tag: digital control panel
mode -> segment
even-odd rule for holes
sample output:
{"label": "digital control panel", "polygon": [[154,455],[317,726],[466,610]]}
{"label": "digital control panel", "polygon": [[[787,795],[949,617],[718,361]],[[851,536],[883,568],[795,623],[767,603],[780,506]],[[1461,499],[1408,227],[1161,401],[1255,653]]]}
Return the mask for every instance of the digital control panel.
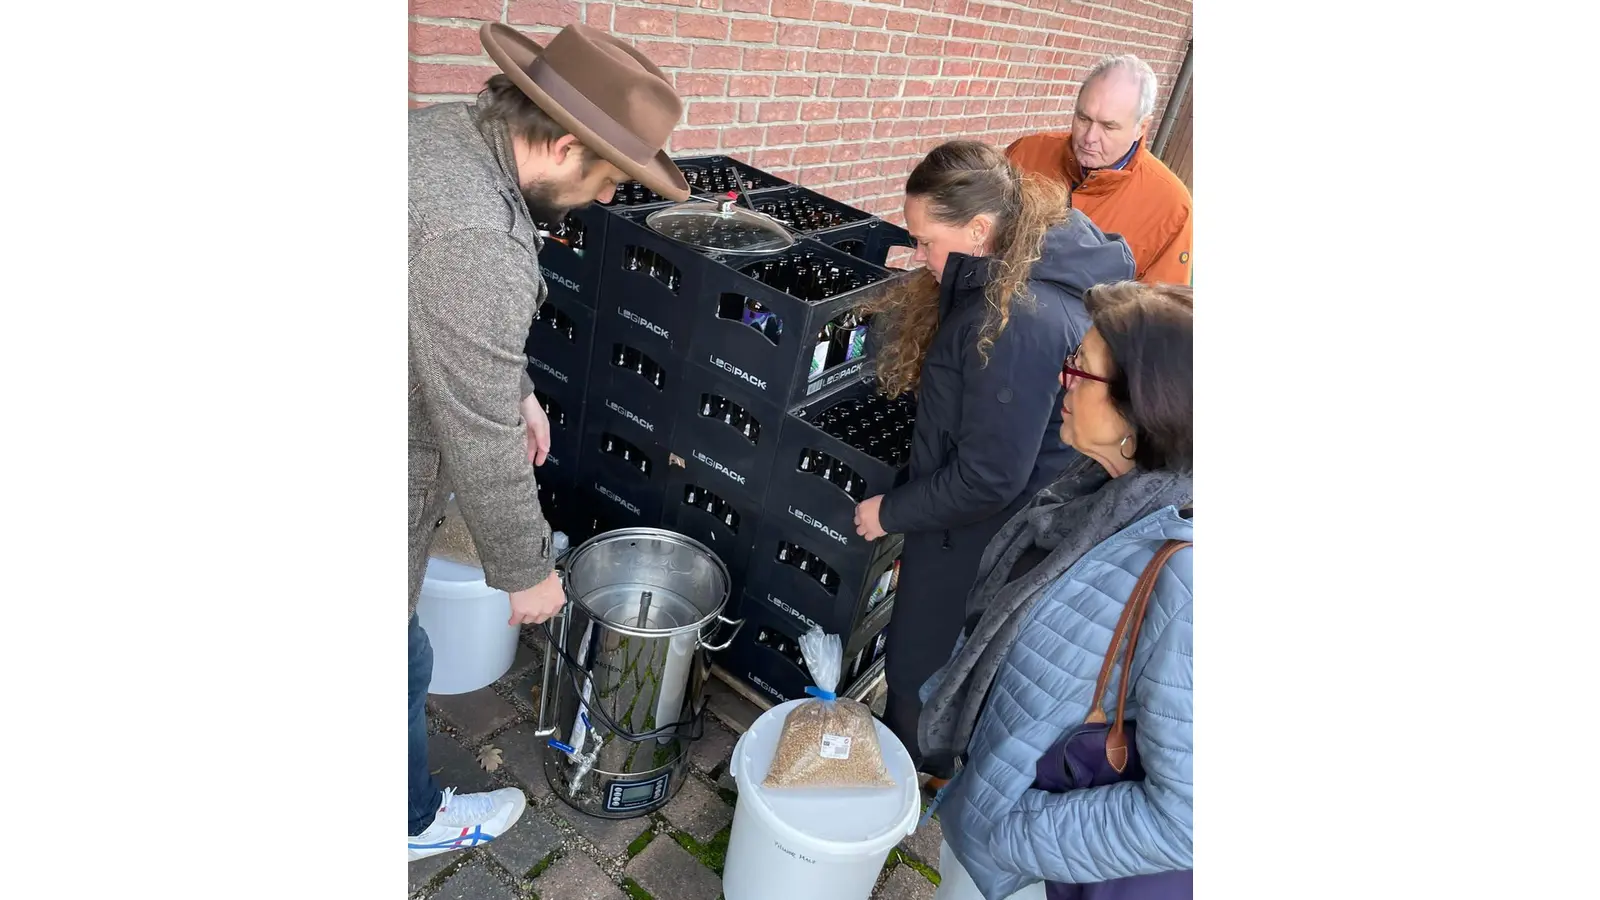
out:
{"label": "digital control panel", "polygon": [[670,771],[646,781],[634,782],[613,781],[607,786],[605,805],[606,810],[612,812],[624,812],[655,804],[667,796],[667,788],[671,775]]}

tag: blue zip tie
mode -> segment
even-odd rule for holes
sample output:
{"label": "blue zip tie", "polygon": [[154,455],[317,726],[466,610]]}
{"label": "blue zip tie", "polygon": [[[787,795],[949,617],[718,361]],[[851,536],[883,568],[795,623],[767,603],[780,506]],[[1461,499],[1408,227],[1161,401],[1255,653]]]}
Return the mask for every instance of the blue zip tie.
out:
{"label": "blue zip tie", "polygon": [[833,701],[838,698],[834,692],[822,689],[813,685],[805,687],[805,693],[814,697],[827,701]]}

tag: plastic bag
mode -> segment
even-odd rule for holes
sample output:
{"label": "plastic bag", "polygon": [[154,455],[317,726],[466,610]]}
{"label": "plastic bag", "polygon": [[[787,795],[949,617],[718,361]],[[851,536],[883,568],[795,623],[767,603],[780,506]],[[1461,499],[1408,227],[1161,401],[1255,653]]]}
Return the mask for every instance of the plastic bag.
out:
{"label": "plastic bag", "polygon": [[815,686],[806,690],[818,699],[805,701],[792,708],[785,722],[764,785],[770,788],[803,787],[830,788],[895,787],[885,767],[871,710],[856,700],[835,697],[843,659],[843,649],[839,635],[826,634],[815,626],[798,641]]}

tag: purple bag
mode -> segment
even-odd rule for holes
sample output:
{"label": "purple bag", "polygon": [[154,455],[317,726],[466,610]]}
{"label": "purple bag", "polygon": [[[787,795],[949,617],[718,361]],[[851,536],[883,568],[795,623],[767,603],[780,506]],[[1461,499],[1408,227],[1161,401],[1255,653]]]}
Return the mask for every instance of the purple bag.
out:
{"label": "purple bag", "polygon": [[[1125,723],[1124,712],[1137,639],[1157,577],[1171,556],[1192,542],[1168,540],[1145,569],[1121,615],[1101,668],[1086,723],[1074,728],[1052,746],[1037,763],[1034,789],[1058,793],[1145,779],[1135,744],[1136,723]],[[1046,882],[1046,900],[1193,900],[1192,869],[1082,884]],[[1127,637],[1115,722],[1108,724],[1101,706],[1119,647]]]}

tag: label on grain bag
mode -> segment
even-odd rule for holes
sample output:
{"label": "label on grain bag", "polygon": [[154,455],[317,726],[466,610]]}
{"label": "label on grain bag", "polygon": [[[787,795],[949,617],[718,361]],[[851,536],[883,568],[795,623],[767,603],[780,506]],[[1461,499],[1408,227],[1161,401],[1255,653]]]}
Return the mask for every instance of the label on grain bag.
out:
{"label": "label on grain bag", "polygon": [[821,749],[820,754],[823,758],[843,760],[849,758],[852,741],[852,737],[823,733],[821,741]]}

